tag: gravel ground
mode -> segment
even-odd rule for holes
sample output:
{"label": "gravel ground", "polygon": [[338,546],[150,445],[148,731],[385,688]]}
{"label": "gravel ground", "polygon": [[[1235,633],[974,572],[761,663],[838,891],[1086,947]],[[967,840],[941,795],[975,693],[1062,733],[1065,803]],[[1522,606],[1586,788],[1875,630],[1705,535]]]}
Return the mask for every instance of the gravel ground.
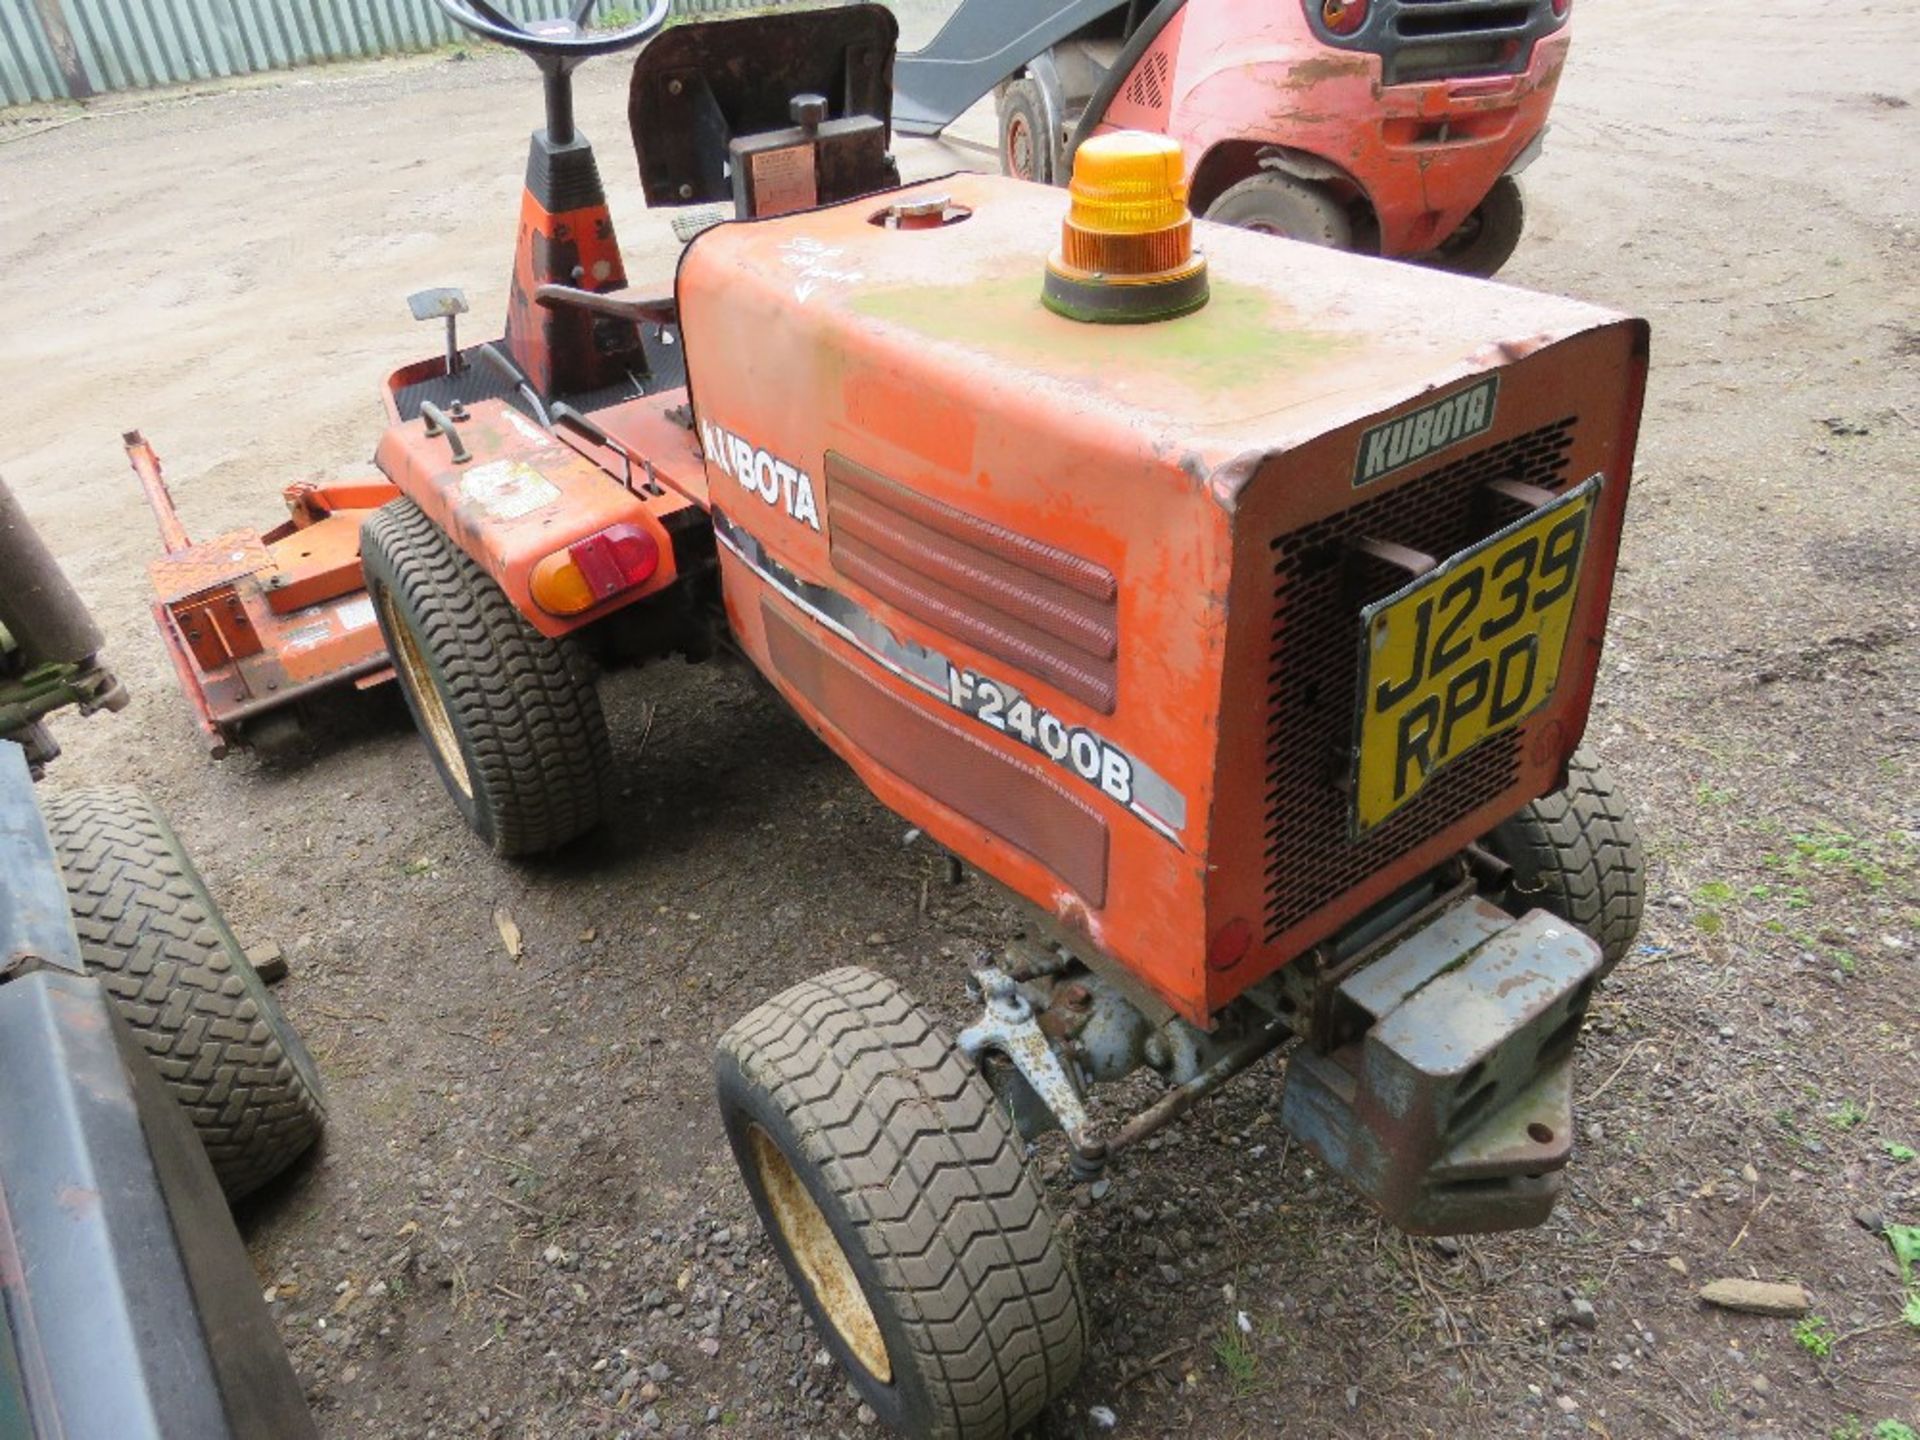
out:
{"label": "gravel ground", "polygon": [[[1896,5],[1810,13],[1783,0],[1701,0],[1684,12],[1627,0],[1586,6],[1545,157],[1528,176],[1531,228],[1505,278],[1649,314],[1656,362],[1593,743],[1629,787],[1651,845],[1654,901],[1643,937],[1602,998],[1580,1069],[1581,1135],[1568,1200],[1540,1232],[1452,1243],[1411,1241],[1383,1228],[1277,1131],[1272,1077],[1253,1076],[1120,1165],[1097,1197],[1039,1157],[1078,1253],[1098,1332],[1091,1362],[1044,1432],[1219,1436],[1872,1436],[1883,1421],[1920,1425],[1920,1348],[1882,1225],[1920,1218],[1920,1002],[1920,646],[1920,91],[1920,12]],[[804,1323],[734,1177],[710,1098],[711,1041],[759,998],[849,960],[895,975],[954,1025],[965,1019],[961,961],[1009,922],[980,886],[946,887],[933,856],[742,674],[671,666],[613,678],[606,691],[625,786],[602,845],[530,867],[492,863],[458,826],[396,704],[376,698],[336,712],[312,762],[283,770],[200,753],[145,615],[143,564],[156,548],[116,436],[139,423],[160,448],[196,533],[268,521],[282,483],[361,470],[376,433],[378,377],[434,340],[407,323],[401,297],[424,284],[464,284],[480,317],[501,313],[523,149],[539,100],[522,61],[432,59],[287,76],[186,97],[121,97],[45,134],[0,116],[0,250],[13,284],[0,464],[96,609],[136,702],[120,717],[56,722],[67,753],[48,783],[139,782],[169,808],[244,938],[278,940],[293,964],[281,996],[330,1078],[333,1128],[323,1153],[242,1215],[260,1277],[328,1438],[861,1435],[873,1425]],[[625,168],[618,64],[582,71],[581,122],[597,135],[635,271],[664,274],[673,252]],[[1825,1329],[1703,1309],[1699,1283],[1725,1274],[1803,1281]],[[922,174],[965,157],[915,145],[906,164]],[[503,912],[525,937],[516,960],[498,938]]]}

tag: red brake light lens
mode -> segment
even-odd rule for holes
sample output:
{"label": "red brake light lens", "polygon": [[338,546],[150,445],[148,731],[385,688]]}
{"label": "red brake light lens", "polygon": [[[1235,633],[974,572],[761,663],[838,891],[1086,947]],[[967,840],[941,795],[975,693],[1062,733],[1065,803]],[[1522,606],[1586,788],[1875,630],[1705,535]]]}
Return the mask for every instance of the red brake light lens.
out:
{"label": "red brake light lens", "polygon": [[642,583],[656,572],[660,558],[658,544],[650,533],[639,525],[628,523],[613,526],[576,542],[568,548],[568,553],[591,591],[601,600]]}
{"label": "red brake light lens", "polygon": [[1560,20],[1566,18],[1570,11],[1572,0],[1551,0],[1551,7],[1553,15]]}
{"label": "red brake light lens", "polygon": [[[1342,36],[1354,34],[1365,24],[1369,8],[1369,0],[1321,0],[1320,15],[1322,22],[1331,33]],[[1555,4],[1566,4],[1569,0],[1555,0]]]}

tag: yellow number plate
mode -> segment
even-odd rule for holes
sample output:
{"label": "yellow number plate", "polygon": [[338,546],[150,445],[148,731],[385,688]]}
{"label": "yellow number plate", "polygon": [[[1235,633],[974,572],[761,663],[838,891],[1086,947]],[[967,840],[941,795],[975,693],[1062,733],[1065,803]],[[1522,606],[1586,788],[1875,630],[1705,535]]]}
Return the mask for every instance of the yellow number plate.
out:
{"label": "yellow number plate", "polygon": [[1412,800],[1436,772],[1483,741],[1512,728],[1545,703],[1556,686],[1601,476],[1596,475],[1509,527],[1451,558],[1400,591],[1362,610],[1360,718],[1354,791],[1356,831],[1367,832]]}

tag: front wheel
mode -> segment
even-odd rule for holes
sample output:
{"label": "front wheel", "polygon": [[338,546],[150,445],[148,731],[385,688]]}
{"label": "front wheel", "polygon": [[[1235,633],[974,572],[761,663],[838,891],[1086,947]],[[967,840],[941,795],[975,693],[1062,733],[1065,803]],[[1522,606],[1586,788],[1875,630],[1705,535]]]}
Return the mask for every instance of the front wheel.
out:
{"label": "front wheel", "polygon": [[1646,862],[1637,828],[1610,773],[1583,749],[1570,759],[1567,786],[1526,806],[1484,838],[1483,844],[1513,870],[1506,906],[1518,915],[1532,908],[1544,909],[1591,937],[1603,951],[1603,977],[1624,957],[1638,934],[1645,902]]}
{"label": "front wheel", "polygon": [[379,509],[362,527],[362,559],[366,584],[402,691],[445,788],[472,829],[501,856],[552,851],[598,824],[612,774],[611,747],[589,660],[574,641],[544,637],[522,618],[504,592],[413,501],[401,498]]}
{"label": "front wheel", "polygon": [[1511,176],[1501,176],[1483,200],[1439,247],[1420,258],[1423,263],[1457,273],[1487,278],[1498,272],[1515,251],[1524,227],[1524,204],[1519,186]]}
{"label": "front wheel", "polygon": [[1028,1423],[1073,1380],[1085,1356],[1086,1323],[1076,1275],[1036,1181],[1022,1161],[1023,1146],[977,1070],[896,985],[872,971],[847,967],[802,983],[761,1005],[722,1037],[716,1059],[718,1098],[729,1140],[755,1209],[808,1313],[867,1404],[895,1431],[929,1440],[1000,1440]]}

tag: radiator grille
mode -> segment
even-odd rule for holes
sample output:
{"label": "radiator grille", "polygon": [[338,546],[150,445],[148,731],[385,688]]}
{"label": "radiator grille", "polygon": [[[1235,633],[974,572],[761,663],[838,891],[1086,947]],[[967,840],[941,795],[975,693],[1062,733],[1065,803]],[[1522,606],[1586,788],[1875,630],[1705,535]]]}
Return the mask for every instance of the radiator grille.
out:
{"label": "radiator grille", "polygon": [[1566,485],[1575,421],[1570,417],[1460,458],[1415,481],[1271,542],[1275,584],[1268,714],[1267,883],[1266,935],[1269,941],[1473,809],[1518,778],[1519,730],[1491,739],[1434,776],[1411,803],[1358,841],[1351,836],[1349,783],[1359,674],[1359,609],[1405,584],[1405,574],[1355,556],[1350,543],[1363,538],[1390,540],[1443,559],[1492,533],[1518,513],[1484,487],[1503,478],[1557,491]]}
{"label": "radiator grille", "polygon": [[1376,0],[1361,30],[1345,37],[1326,30],[1315,5],[1308,8],[1321,39],[1336,48],[1373,51],[1382,57],[1384,82],[1391,85],[1433,80],[1518,73],[1528,68],[1536,41],[1560,28],[1564,20],[1554,15],[1549,0]]}

